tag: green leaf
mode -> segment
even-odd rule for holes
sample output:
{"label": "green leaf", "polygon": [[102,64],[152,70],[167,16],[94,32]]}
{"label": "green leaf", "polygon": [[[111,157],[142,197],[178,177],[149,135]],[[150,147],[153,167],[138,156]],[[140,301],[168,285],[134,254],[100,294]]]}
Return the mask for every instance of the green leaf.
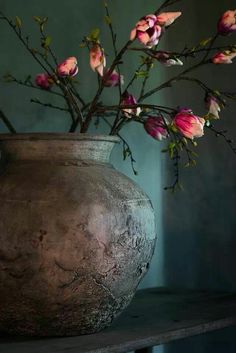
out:
{"label": "green leaf", "polygon": [[176,145],[176,143],[174,142],[170,142],[168,146],[169,149],[174,149]]}
{"label": "green leaf", "polygon": [[131,155],[131,152],[129,148],[123,148],[123,160],[127,160],[125,159]]}
{"label": "green leaf", "polygon": [[195,157],[198,157],[198,154],[195,152],[194,151],[190,151],[190,154]]}
{"label": "green leaf", "polygon": [[172,124],[169,126],[169,130],[170,128],[173,133],[178,133],[178,130],[174,124]]}
{"label": "green leaf", "polygon": [[42,20],[39,16],[33,16],[33,18],[35,21],[36,22],[39,24],[41,24]]}
{"label": "green leaf", "polygon": [[99,37],[100,33],[100,29],[98,28],[96,28],[92,30],[89,36],[89,39],[92,41],[97,41]]}
{"label": "green leaf", "polygon": [[42,19],[40,25],[40,29],[43,33],[44,29],[44,26],[47,22],[48,21],[48,17],[46,17]]}
{"label": "green leaf", "polygon": [[144,78],[148,76],[148,72],[146,71],[136,71],[135,74],[136,78]]}
{"label": "green leaf", "polygon": [[42,40],[42,47],[46,49],[50,46],[52,39],[50,36],[48,36]]}
{"label": "green leaf", "polygon": [[15,22],[17,27],[20,28],[22,27],[22,22],[20,18],[21,17],[16,16],[15,18]]}
{"label": "green leaf", "polygon": [[7,82],[14,82],[15,80],[13,76],[9,73],[6,73],[3,77],[4,81]]}
{"label": "green leaf", "polygon": [[26,84],[31,82],[31,75],[29,75],[25,78],[24,83]]}
{"label": "green leaf", "polygon": [[215,90],[213,91],[214,95],[219,96],[221,96],[221,93],[217,90]]}
{"label": "green leaf", "polygon": [[104,20],[107,25],[110,25],[112,22],[111,18],[108,16],[104,16]]}
{"label": "green leaf", "polygon": [[205,39],[200,42],[199,45],[203,47],[207,45],[212,39],[212,37]]}

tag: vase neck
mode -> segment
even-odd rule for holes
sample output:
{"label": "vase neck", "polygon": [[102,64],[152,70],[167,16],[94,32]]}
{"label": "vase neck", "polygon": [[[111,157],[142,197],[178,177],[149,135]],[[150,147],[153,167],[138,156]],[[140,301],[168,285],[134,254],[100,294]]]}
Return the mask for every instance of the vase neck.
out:
{"label": "vase neck", "polygon": [[9,160],[86,160],[95,161],[101,163],[108,163],[109,161],[111,152],[114,146],[120,140],[116,137],[99,135],[97,136],[81,134],[20,134],[18,135],[1,135],[0,137],[1,149]]}

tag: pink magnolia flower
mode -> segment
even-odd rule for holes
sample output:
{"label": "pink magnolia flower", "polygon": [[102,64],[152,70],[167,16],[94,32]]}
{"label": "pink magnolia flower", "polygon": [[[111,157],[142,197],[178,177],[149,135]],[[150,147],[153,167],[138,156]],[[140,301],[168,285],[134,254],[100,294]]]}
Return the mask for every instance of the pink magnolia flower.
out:
{"label": "pink magnolia flower", "polygon": [[100,76],[102,77],[104,73],[104,69],[106,65],[106,59],[104,53],[104,51],[99,44],[94,44],[90,50],[90,65],[93,71],[97,71]]}
{"label": "pink magnolia flower", "polygon": [[226,52],[219,52],[212,57],[212,59],[211,59],[214,64],[231,64],[234,57],[236,57],[236,52],[224,51]]}
{"label": "pink magnolia flower", "polygon": [[78,72],[77,59],[74,57],[70,57],[68,58],[57,66],[57,72],[59,76],[64,77],[70,76],[71,77],[75,76]]}
{"label": "pink magnolia flower", "polygon": [[134,40],[136,38],[143,44],[147,47],[151,48],[157,44],[158,44],[160,35],[162,31],[161,26],[158,25],[156,16],[154,14],[150,14],[150,15],[145,16],[142,18],[140,20],[136,25],[134,29],[131,31],[130,36],[130,40]]}
{"label": "pink magnolia flower", "polygon": [[158,24],[161,26],[167,27],[171,25],[182,13],[180,12],[166,12],[162,13],[156,17],[157,23]]}
{"label": "pink magnolia flower", "polygon": [[192,111],[188,109],[181,109],[175,116],[173,120],[174,125],[181,134],[185,137],[192,139],[196,137],[200,137],[203,136],[204,132],[203,127],[204,129],[205,120],[202,118],[195,115],[194,115]]}
{"label": "pink magnolia flower", "polygon": [[[120,104],[125,106],[132,105],[130,106],[137,104],[137,101],[135,97],[131,94],[130,95],[127,91],[123,94],[123,98]],[[140,112],[141,114],[141,108],[139,107],[135,107],[137,108],[126,108],[122,109],[122,110],[124,114],[127,118],[132,118],[132,116],[139,116]]]}
{"label": "pink magnolia flower", "polygon": [[124,83],[124,79],[123,75],[119,75],[119,73],[115,70],[109,74],[109,69],[106,69],[108,70],[104,73],[103,82],[104,86],[107,87],[115,87],[119,85],[119,82],[122,86]]}
{"label": "pink magnolia flower", "polygon": [[36,85],[42,88],[42,89],[49,90],[53,84],[53,80],[52,79],[48,74],[44,73],[39,73],[41,74],[36,75],[35,80]]}
{"label": "pink magnolia flower", "polygon": [[213,119],[219,119],[219,113],[221,110],[220,106],[217,100],[214,96],[208,94],[205,98],[206,107],[208,110],[208,114],[209,114],[215,118]]}
{"label": "pink magnolia flower", "polygon": [[162,51],[161,51],[156,54],[155,53],[155,58],[161,63],[165,66],[168,67],[175,65],[183,65],[183,62],[177,58],[175,57],[171,57],[169,53]]}
{"label": "pink magnolia flower", "polygon": [[236,31],[236,10],[229,10],[225,12],[219,20],[217,26],[218,33],[222,35],[226,35],[228,34]]}
{"label": "pink magnolia flower", "polygon": [[155,139],[156,139],[160,141],[168,137],[168,132],[165,126],[165,124],[162,117],[155,117],[151,116],[147,118],[144,124],[144,127],[147,133]]}

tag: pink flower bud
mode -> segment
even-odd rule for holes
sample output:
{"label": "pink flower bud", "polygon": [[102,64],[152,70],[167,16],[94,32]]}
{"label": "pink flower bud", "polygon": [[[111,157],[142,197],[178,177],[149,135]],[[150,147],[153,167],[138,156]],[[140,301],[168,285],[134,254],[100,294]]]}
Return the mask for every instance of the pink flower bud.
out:
{"label": "pink flower bud", "polygon": [[161,27],[157,24],[157,19],[155,15],[151,14],[144,17],[137,23],[135,27],[131,32],[130,36],[130,40],[133,40],[137,38],[139,41],[147,47],[150,48],[158,44],[160,35],[162,31]]}
{"label": "pink flower bud", "polygon": [[175,57],[171,57],[169,53],[162,51],[160,51],[155,54],[155,58],[162,64],[167,67],[173,66],[174,65],[178,65],[182,66],[183,64],[183,62],[179,59]]}
{"label": "pink flower bud", "polygon": [[206,94],[205,101],[206,107],[208,110],[208,114],[210,114],[215,119],[219,119],[219,113],[221,110],[220,106],[216,98],[213,96],[209,94],[207,96]]}
{"label": "pink flower bud", "polygon": [[119,73],[115,71],[114,69],[112,73],[108,74],[109,73],[109,69],[107,69],[104,75],[103,80],[103,85],[106,87],[115,87],[119,85],[119,82],[122,86],[124,83],[124,79],[123,75],[119,75]]}
{"label": "pink flower bud", "polygon": [[160,117],[155,117],[151,116],[147,118],[144,124],[144,127],[147,133],[155,139],[159,140],[160,141],[168,137],[168,132],[165,126],[164,118]]}
{"label": "pink flower bud", "polygon": [[90,50],[90,65],[93,71],[97,71],[100,76],[102,77],[104,73],[104,69],[106,65],[106,59],[104,53],[104,51],[99,44],[94,44],[92,48]]}
{"label": "pink flower bud", "polygon": [[70,57],[68,58],[57,66],[57,72],[59,76],[64,77],[70,76],[71,77],[75,76],[78,72],[77,59],[74,57]]}
{"label": "pink flower bud", "polygon": [[196,137],[200,137],[203,136],[204,132],[203,127],[204,129],[205,120],[202,118],[194,115],[191,110],[187,109],[181,109],[175,116],[173,120],[174,125],[177,129],[183,136],[187,138],[192,139]]}
{"label": "pink flower bud", "polygon": [[48,74],[44,73],[39,73],[41,74],[36,75],[35,80],[36,85],[42,88],[42,89],[49,90],[53,84],[53,80],[52,79]]}
{"label": "pink flower bud", "polygon": [[224,51],[226,52],[219,52],[212,57],[212,59],[211,59],[214,64],[231,64],[234,57],[236,57],[236,52]]}
{"label": "pink flower bud", "polygon": [[217,26],[218,33],[222,35],[226,35],[236,31],[236,10],[229,10],[225,12],[219,20]]}
{"label": "pink flower bud", "polygon": [[181,14],[181,12],[164,12],[166,13],[162,13],[156,17],[157,21],[157,25],[158,24],[162,26],[167,27],[171,25]]}
{"label": "pink flower bud", "polygon": [[[137,103],[137,101],[135,97],[131,94],[130,95],[127,91],[123,94],[123,98],[121,102],[121,105],[127,106],[130,105],[136,105]],[[141,108],[139,107],[135,107],[137,108],[126,108],[122,109],[122,110],[124,114],[127,118],[132,118],[132,116],[139,116],[141,112]]]}

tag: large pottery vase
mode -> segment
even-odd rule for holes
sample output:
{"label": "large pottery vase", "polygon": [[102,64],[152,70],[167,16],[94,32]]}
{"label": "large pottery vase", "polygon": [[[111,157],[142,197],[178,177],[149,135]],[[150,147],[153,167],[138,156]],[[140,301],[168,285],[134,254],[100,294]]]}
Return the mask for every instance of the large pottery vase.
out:
{"label": "large pottery vase", "polygon": [[150,201],[144,192],[130,179],[114,169],[109,162],[110,153],[118,138],[110,136],[100,136],[68,134],[21,134],[19,135],[0,135],[1,160],[0,191],[0,330],[9,333],[44,336],[85,334],[96,332],[109,325],[130,302],[140,281],[148,269],[155,243],[154,213]]}

